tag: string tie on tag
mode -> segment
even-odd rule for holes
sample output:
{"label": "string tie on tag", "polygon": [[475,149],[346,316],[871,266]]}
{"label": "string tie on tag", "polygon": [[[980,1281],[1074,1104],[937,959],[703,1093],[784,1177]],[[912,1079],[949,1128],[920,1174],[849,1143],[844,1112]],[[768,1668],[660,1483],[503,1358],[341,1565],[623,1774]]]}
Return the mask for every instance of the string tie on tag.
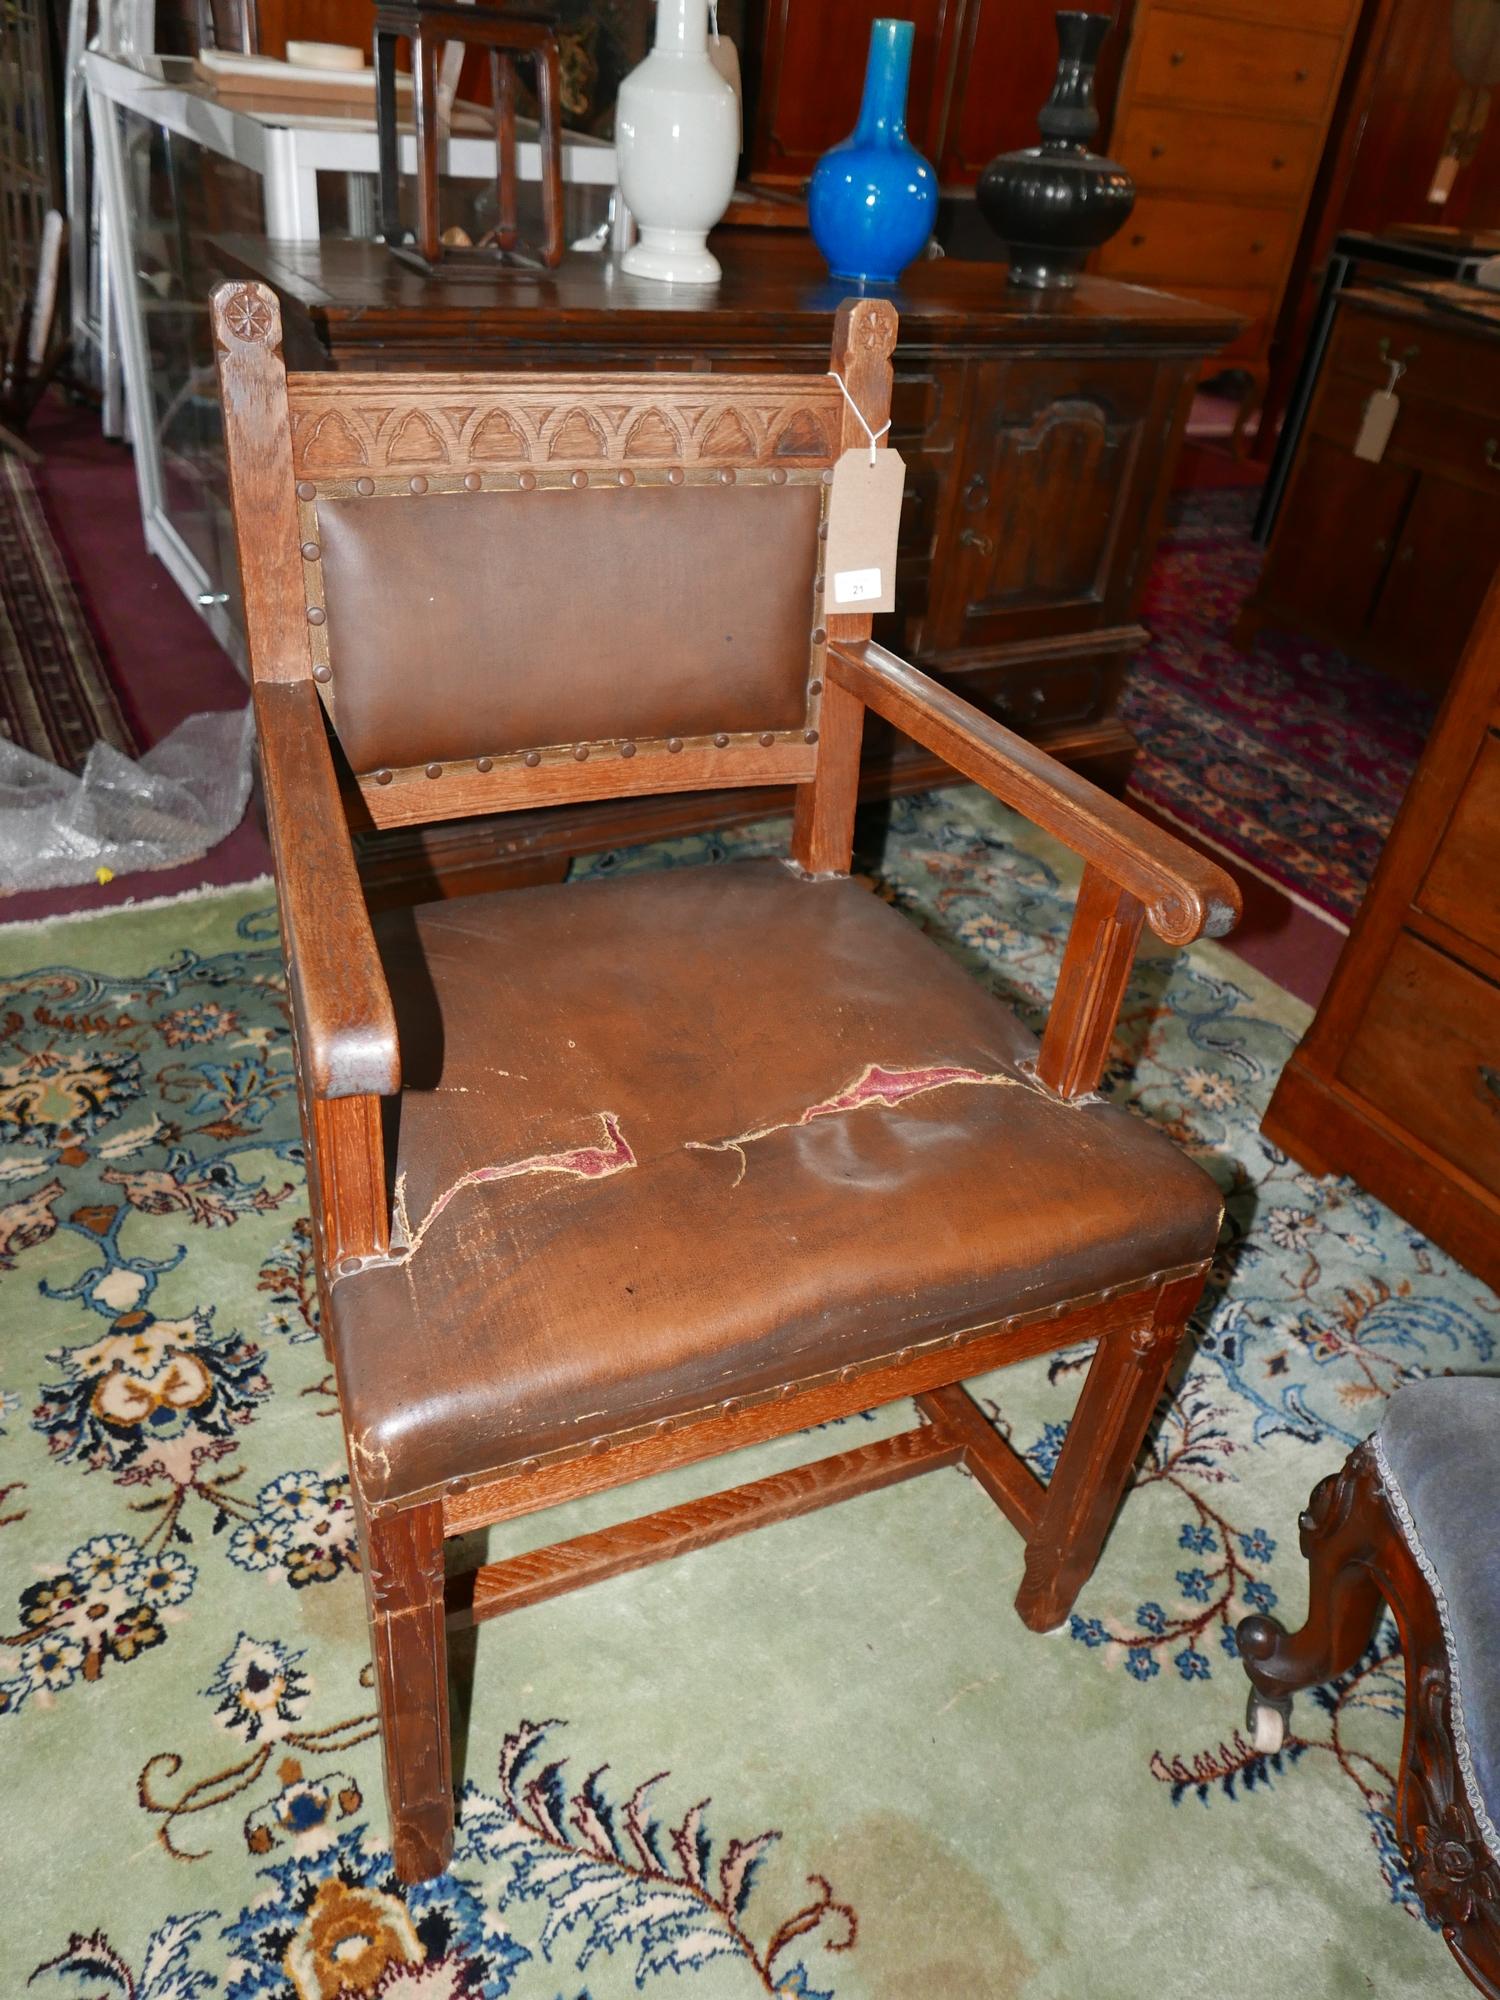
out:
{"label": "string tie on tag", "polygon": [[877,430],[873,430],[840,375],[835,370],[828,370],[826,374],[838,384],[846,402],[864,430],[869,441],[870,465],[873,469],[876,462],[876,450],[878,441],[890,428],[890,418]]}

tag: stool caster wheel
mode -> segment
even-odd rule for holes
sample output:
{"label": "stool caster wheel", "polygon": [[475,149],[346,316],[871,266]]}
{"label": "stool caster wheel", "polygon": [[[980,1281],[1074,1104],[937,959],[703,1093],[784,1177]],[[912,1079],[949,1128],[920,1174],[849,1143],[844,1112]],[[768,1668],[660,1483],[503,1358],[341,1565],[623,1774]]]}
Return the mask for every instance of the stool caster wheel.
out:
{"label": "stool caster wheel", "polygon": [[1247,1703],[1246,1730],[1254,1750],[1259,1754],[1274,1755],[1282,1749],[1290,1726],[1292,1703],[1291,1697],[1279,1698],[1265,1696],[1252,1687]]}

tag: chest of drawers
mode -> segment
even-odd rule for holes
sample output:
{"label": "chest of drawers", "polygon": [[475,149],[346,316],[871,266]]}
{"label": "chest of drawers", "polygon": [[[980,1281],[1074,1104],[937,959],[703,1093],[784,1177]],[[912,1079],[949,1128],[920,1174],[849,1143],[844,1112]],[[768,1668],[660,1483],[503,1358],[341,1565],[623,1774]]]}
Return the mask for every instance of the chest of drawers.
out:
{"label": "chest of drawers", "polygon": [[1500,795],[1500,586],[1491,588],[1376,875],[1312,1027],[1284,1071],[1261,1128],[1269,1138],[1314,1171],[1350,1174],[1493,1286],[1500,1283]]}
{"label": "chest of drawers", "polygon": [[1139,195],[1133,216],[1095,260],[1104,274],[1221,304],[1245,316],[1246,328],[1216,366],[1232,361],[1260,389],[1268,371],[1271,334],[1290,274],[1360,8],[1358,0],[1138,0],[1108,149],[1135,179]]}

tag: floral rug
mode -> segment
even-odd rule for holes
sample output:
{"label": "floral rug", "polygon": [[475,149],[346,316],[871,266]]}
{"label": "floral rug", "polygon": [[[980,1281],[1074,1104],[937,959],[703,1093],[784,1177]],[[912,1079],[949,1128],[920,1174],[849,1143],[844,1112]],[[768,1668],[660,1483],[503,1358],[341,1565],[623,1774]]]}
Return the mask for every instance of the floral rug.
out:
{"label": "floral rug", "polygon": [[1132,792],[1310,907],[1347,925],[1357,910],[1430,728],[1434,710],[1427,699],[1328,646],[1270,627],[1243,653],[1232,643],[1234,620],[1258,578],[1263,553],[1249,538],[1256,491],[1239,489],[1181,495],[1150,574],[1141,618],[1154,636],[1133,665],[1123,704],[1123,717],[1142,746],[1131,780]]}
{"label": "floral rug", "polygon": [[[1260,1140],[1256,1120],[1306,1011],[1214,945],[1141,955],[1111,1085],[1205,1162],[1229,1197],[1223,1252],[1192,1355],[1097,1573],[1063,1635],[1035,1637],[1013,1615],[1020,1543],[971,1479],[950,1470],[509,1616],[455,1652],[462,1819],[451,1872],[403,1892],[387,1852],[357,1552],[331,1384],[316,1334],[281,962],[264,886],[0,935],[0,1713],[1,1993],[107,2000],[606,1999],[639,1993],[888,2000],[930,1995],[1173,2000],[1195,1994],[1452,1995],[1460,1977],[1414,1903],[1386,1813],[1400,1737],[1401,1678],[1386,1635],[1346,1679],[1299,1702],[1288,1747],[1268,1760],[1247,1746],[1232,1627],[1247,1609],[1302,1613],[1296,1513],[1408,1375],[1493,1367],[1497,1299],[1355,1186],[1311,1180]],[[874,871],[880,890],[1035,1018],[1054,977],[1077,872],[1060,850],[973,791],[899,803]],[[975,1393],[1043,1472],[1054,1463],[1086,1356],[1077,1351],[982,1379]],[[712,1465],[511,1528],[513,1549],[728,1480]],[[767,844],[758,830],[587,863],[591,870],[700,862]],[[826,1436],[799,1436],[747,1455],[744,1477],[827,1451]],[[851,1422],[867,1436],[911,1421],[902,1408]]]}

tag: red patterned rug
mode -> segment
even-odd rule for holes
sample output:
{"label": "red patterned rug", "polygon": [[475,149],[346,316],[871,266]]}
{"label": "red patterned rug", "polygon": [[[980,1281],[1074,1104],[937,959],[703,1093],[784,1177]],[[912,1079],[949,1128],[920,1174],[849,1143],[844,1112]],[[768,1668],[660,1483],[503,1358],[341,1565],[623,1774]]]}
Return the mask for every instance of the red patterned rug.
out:
{"label": "red patterned rug", "polygon": [[71,770],[78,770],[93,743],[102,740],[132,756],[140,747],[122,709],[66,563],[45,516],[35,480],[28,468],[15,458],[0,455],[0,734],[31,753]]}
{"label": "red patterned rug", "polygon": [[1347,926],[1358,907],[1431,725],[1433,708],[1425,698],[1337,651],[1294,634],[1267,631],[1243,654],[1231,642],[1234,619],[1258,576],[1262,553],[1249,538],[1256,493],[1228,490],[1180,495],[1150,577],[1142,618],[1154,638],[1137,659],[1126,693],[1123,715],[1142,747],[1130,784],[1132,793],[1306,906]]}

